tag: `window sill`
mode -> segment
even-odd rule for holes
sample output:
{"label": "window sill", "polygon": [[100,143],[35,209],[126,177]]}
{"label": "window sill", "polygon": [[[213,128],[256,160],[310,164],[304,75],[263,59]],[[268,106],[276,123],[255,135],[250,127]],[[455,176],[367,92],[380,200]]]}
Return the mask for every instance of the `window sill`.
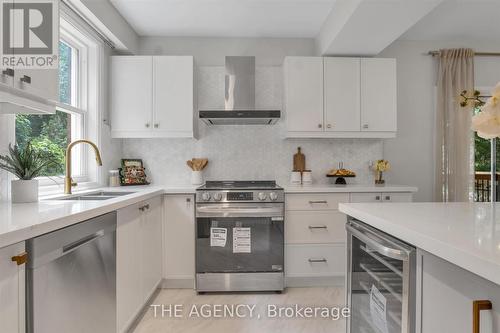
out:
{"label": "window sill", "polygon": [[[41,200],[51,197],[64,195],[64,184],[55,185],[39,186],[39,195]],[[78,183],[78,186],[74,187],[73,190],[75,193],[87,190],[96,189],[102,186],[95,182],[84,182],[82,183]]]}

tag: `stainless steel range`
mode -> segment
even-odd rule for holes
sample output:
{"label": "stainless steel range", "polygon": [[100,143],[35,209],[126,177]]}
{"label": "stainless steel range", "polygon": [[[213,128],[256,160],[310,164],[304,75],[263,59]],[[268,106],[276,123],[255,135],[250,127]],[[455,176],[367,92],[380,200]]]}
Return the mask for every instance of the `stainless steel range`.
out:
{"label": "stainless steel range", "polygon": [[196,196],[196,288],[198,292],[245,291],[282,291],[284,287],[284,190],[273,181],[208,181],[205,185],[197,189]]}

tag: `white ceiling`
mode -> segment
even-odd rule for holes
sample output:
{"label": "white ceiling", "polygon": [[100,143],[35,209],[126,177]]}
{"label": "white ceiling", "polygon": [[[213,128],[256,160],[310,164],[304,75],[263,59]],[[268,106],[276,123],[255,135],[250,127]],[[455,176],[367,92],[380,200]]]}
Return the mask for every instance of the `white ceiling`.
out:
{"label": "white ceiling", "polygon": [[314,37],[318,34],[335,1],[336,0],[111,0],[111,2],[140,36],[200,36],[223,37]]}
{"label": "white ceiling", "polygon": [[500,41],[500,0],[446,0],[435,9],[416,24],[400,37],[400,39],[409,40],[462,41],[478,40],[491,41]]}

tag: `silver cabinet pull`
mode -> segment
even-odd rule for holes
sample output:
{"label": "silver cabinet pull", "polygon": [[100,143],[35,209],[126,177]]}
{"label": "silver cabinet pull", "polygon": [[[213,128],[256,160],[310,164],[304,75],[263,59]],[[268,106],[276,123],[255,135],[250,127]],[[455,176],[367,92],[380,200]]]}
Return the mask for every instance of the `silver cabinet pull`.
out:
{"label": "silver cabinet pull", "polygon": [[145,125],[146,128],[149,128],[150,126],[149,122],[148,124],[147,122]]}
{"label": "silver cabinet pull", "polygon": [[31,84],[31,77],[26,75],[24,75],[24,76],[20,78],[20,81],[28,84]]}
{"label": "silver cabinet pull", "polygon": [[322,124],[318,124],[318,128],[322,128]]}
{"label": "silver cabinet pull", "polygon": [[363,129],[368,129],[369,127],[369,125],[368,124],[364,124],[363,127]]}
{"label": "silver cabinet pull", "polygon": [[333,125],[329,124],[328,123],[327,128],[331,129],[329,128],[332,128],[332,126]]}
{"label": "silver cabinet pull", "polygon": [[309,263],[326,263],[327,261],[327,259],[326,258],[316,259],[310,258],[308,259]]}
{"label": "silver cabinet pull", "polygon": [[308,226],[308,227],[310,230],[317,229],[327,229],[327,226],[326,225],[318,226],[310,226],[312,225]]}
{"label": "silver cabinet pull", "polygon": [[314,204],[326,204],[327,206],[328,202],[325,200],[320,200],[318,201],[309,201],[309,204],[313,205]]}
{"label": "silver cabinet pull", "polygon": [[10,68],[8,68],[2,71],[3,76],[4,75],[14,77],[14,73],[15,73],[14,69]]}

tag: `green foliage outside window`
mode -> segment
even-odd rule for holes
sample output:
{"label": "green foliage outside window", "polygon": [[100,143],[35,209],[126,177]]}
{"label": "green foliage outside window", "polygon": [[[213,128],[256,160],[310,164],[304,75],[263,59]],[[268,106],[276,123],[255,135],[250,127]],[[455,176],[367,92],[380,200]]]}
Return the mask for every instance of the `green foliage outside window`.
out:
{"label": "green foliage outside window", "polygon": [[[33,149],[41,153],[44,158],[53,160],[55,163],[45,166],[41,173],[40,176],[56,176],[64,174],[65,156],[65,149],[71,139],[71,115],[64,112],[58,111],[53,115],[16,115],[16,142],[21,147],[25,147],[28,142],[31,142]],[[71,72],[72,49],[66,44],[60,41],[59,46],[60,65],[59,63],[59,97],[60,101],[67,104],[71,104],[71,85],[72,81]]]}

